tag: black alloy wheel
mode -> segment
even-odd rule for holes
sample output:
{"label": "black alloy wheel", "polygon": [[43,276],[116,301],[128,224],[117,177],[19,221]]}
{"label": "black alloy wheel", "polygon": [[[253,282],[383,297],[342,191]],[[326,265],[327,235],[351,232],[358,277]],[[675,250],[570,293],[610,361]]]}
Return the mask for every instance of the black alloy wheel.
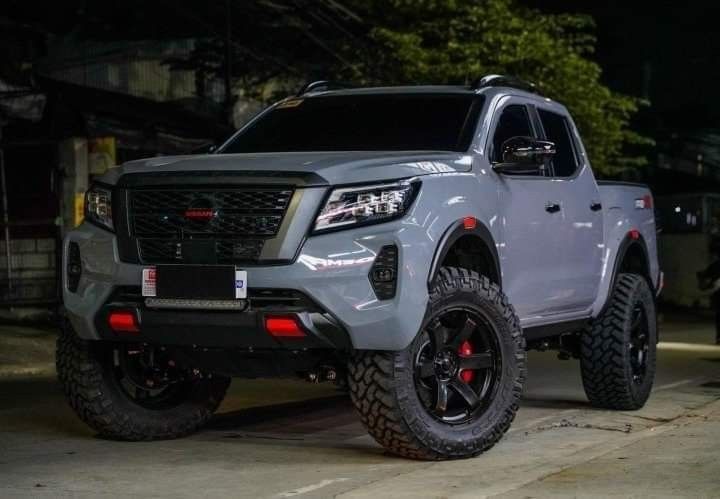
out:
{"label": "black alloy wheel", "polygon": [[394,351],[357,350],[348,362],[348,383],[352,401],[370,435],[391,453],[414,459],[458,459],[477,455],[491,448],[509,428],[516,414],[526,374],[526,346],[517,315],[499,286],[486,277],[464,268],[442,267],[432,284],[425,316],[416,336],[405,349]]}
{"label": "black alloy wheel", "polygon": [[426,331],[428,339],[419,350],[415,360],[415,382],[419,397],[428,412],[437,419],[445,423],[458,424],[465,423],[481,415],[491,399],[497,387],[498,377],[501,367],[501,357],[495,331],[491,324],[475,310],[456,308],[442,311],[430,321]]}
{"label": "black alloy wheel", "polygon": [[630,337],[630,341],[628,345],[633,382],[640,385],[644,380],[646,375],[649,346],[649,337],[647,313],[642,302],[638,300],[633,309],[631,322]]}
{"label": "black alloy wheel", "polygon": [[112,350],[115,380],[126,396],[140,406],[147,409],[156,410],[168,409],[183,403],[185,394],[192,381],[193,374],[178,369],[173,359],[167,355],[163,349],[139,345],[120,344]]}

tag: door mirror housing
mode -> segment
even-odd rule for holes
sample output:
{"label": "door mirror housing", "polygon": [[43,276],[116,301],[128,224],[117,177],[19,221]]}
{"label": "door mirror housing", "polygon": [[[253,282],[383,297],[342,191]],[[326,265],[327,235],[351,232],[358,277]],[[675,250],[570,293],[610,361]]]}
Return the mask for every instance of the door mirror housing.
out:
{"label": "door mirror housing", "polygon": [[556,152],[556,148],[554,142],[538,140],[532,137],[522,136],[517,136],[509,139],[502,144],[502,154],[503,162],[495,164],[492,168],[501,173],[530,174],[536,174],[545,170],[547,164],[552,158]]}

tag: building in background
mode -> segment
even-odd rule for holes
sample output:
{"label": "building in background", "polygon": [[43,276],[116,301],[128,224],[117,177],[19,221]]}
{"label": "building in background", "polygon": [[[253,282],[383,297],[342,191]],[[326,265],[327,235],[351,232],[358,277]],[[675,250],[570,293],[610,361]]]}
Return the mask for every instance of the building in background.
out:
{"label": "building in background", "polygon": [[[0,311],[30,307],[48,310],[60,304],[59,262],[63,232],[81,221],[83,195],[92,179],[116,164],[143,157],[194,153],[222,140],[263,107],[261,98],[301,83],[317,64],[333,58],[332,39],[351,36],[356,17],[337,0],[266,2],[235,2],[215,0],[206,3],[132,0],[118,4],[72,0],[54,4],[33,0],[10,0],[0,14],[0,83],[0,150],[6,175],[2,182],[5,204],[2,208],[0,250]],[[43,107],[8,114],[8,102],[20,88],[24,95],[42,96]],[[266,45],[269,39],[286,48],[283,59]],[[299,70],[296,50],[302,52],[306,66]]]}
{"label": "building in background", "polygon": [[[143,157],[171,154],[187,154],[227,136],[231,130],[223,118],[222,99],[214,93],[205,96],[204,105],[194,105],[192,71],[170,71],[161,64],[165,56],[188,50],[189,42],[169,42],[157,45],[154,51],[146,44],[116,42],[103,49],[103,44],[77,45],[73,51],[71,41],[50,50],[46,56],[35,61],[32,82],[33,91],[44,96],[46,103],[40,116],[29,121],[27,114],[4,115],[2,142],[7,196],[4,227],[9,234],[10,245],[3,240],[0,258],[0,303],[6,306],[48,307],[59,303],[57,271],[63,231],[81,221],[83,195],[89,182],[115,164]],[[87,57],[71,57],[79,45],[83,48]],[[211,81],[206,87],[216,88]]]}

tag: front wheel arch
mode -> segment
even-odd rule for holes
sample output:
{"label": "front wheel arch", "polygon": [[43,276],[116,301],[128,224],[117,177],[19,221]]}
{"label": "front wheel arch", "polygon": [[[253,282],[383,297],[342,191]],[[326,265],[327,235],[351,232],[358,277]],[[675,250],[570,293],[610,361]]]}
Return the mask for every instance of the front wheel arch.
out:
{"label": "front wheel arch", "polygon": [[[441,268],[446,267],[464,268],[486,277],[493,283],[502,289],[502,276],[499,257],[494,239],[489,229],[477,219],[471,218],[474,224],[466,225],[466,219],[457,220],[446,230],[439,242],[432,261],[428,278],[428,289],[432,288],[434,282]],[[467,255],[464,259],[459,257],[461,253]]]}

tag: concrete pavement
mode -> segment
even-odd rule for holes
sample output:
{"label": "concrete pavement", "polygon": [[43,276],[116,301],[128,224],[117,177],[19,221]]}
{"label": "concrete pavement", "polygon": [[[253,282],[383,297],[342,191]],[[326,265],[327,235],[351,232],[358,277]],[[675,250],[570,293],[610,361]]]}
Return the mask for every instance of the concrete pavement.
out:
{"label": "concrete pavement", "polygon": [[54,341],[56,333],[53,329],[11,325],[0,325],[0,380],[11,377],[34,376],[44,376],[49,377],[54,376]]}
{"label": "concrete pavement", "polygon": [[88,497],[111,496],[173,497],[548,497],[553,496],[576,497],[719,497],[720,490],[720,347],[709,345],[713,334],[707,322],[676,321],[663,325],[656,390],[644,410],[628,413],[591,409],[583,395],[576,361],[557,361],[553,353],[530,353],[529,379],[522,407],[509,434],[493,449],[476,459],[438,463],[415,462],[388,456],[365,434],[346,398],[331,386],[283,381],[236,381],[220,412],[207,429],[183,440],[145,443],[108,442],[97,438],[67,410],[56,383],[45,375],[0,377],[0,497]]}

